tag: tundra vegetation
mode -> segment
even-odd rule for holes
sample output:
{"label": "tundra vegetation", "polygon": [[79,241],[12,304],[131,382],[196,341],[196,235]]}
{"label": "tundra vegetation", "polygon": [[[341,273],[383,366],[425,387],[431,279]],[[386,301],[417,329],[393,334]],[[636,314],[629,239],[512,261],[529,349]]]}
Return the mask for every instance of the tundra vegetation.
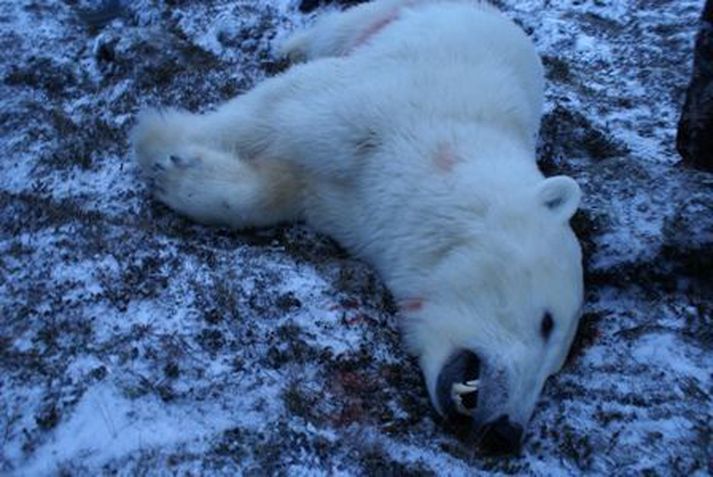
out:
{"label": "tundra vegetation", "polygon": [[711,473],[713,413],[713,180],[709,174],[681,167],[675,147],[676,127],[691,73],[700,2],[692,0],[645,2],[502,0],[495,2],[530,33],[547,67],[546,104],[537,159],[548,175],[566,174],[576,178],[584,190],[583,208],[572,221],[585,249],[586,302],[580,330],[567,366],[547,383],[528,430],[522,455],[506,459],[483,457],[442,423],[428,401],[417,364],[408,358],[399,340],[395,303],[374,272],[327,239],[298,224],[240,233],[193,224],[151,200],[137,173],[127,136],[138,110],[147,106],[180,106],[203,112],[287,67],[271,47],[327,7],[280,1],[176,0],[99,3],[86,0],[27,0],[0,4],[0,151],[0,424],[0,472],[72,474],[171,472],[184,474],[293,473],[307,470],[469,475],[476,471],[543,474],[592,472],[610,474],[682,475]]}

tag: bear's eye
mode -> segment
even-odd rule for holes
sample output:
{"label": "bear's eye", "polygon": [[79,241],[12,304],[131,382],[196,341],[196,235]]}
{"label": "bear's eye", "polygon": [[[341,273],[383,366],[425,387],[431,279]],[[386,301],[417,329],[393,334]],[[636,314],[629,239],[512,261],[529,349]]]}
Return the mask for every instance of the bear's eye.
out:
{"label": "bear's eye", "polygon": [[554,326],[554,322],[552,317],[550,313],[546,312],[543,317],[541,323],[541,327],[540,331],[543,338],[547,340],[551,334]]}

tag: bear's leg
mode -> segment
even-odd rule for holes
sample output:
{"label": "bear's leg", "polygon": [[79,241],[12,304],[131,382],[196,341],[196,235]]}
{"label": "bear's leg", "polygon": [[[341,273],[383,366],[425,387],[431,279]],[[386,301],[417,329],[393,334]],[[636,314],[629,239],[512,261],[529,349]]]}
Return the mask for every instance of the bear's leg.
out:
{"label": "bear's leg", "polygon": [[[314,182],[347,179],[359,164],[359,153],[372,148],[378,140],[374,131],[379,130],[372,109],[365,105],[356,112],[349,102],[347,107],[339,102],[343,92],[352,82],[352,73],[342,59],[328,58],[293,67],[284,74],[267,79],[249,91],[227,102],[214,111],[203,115],[190,115],[176,111],[168,117],[168,122],[176,124],[174,138],[188,138],[189,144],[202,144],[215,150],[228,152],[232,157],[240,157],[242,164],[259,170],[280,164],[309,189]],[[186,154],[170,152],[174,146],[171,142],[169,147],[160,147],[163,157],[175,154],[181,156]]]}
{"label": "bear's leg", "polygon": [[290,164],[271,161],[257,161],[240,158],[234,152],[210,143],[210,138],[200,134],[204,120],[202,116],[177,111],[144,113],[140,118],[132,137],[138,160],[144,174],[158,199],[175,210],[203,223],[229,226],[238,228],[268,226],[279,222],[298,219],[301,214],[301,179]]}
{"label": "bear's leg", "polygon": [[379,0],[358,5],[341,12],[336,12],[321,16],[314,25],[306,29],[295,33],[289,37],[281,49],[282,54],[294,62],[305,61],[326,57],[346,56],[398,17],[401,8],[424,3],[435,2],[443,0]]}

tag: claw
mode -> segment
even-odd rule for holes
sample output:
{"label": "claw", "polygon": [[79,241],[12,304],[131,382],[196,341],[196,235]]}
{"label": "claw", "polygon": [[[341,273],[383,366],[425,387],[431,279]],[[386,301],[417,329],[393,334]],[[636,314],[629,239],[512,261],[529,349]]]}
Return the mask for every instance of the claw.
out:
{"label": "claw", "polygon": [[170,155],[169,158],[173,165],[180,168],[185,168],[195,166],[199,162],[199,158],[191,158],[187,159],[183,157],[175,155]]}

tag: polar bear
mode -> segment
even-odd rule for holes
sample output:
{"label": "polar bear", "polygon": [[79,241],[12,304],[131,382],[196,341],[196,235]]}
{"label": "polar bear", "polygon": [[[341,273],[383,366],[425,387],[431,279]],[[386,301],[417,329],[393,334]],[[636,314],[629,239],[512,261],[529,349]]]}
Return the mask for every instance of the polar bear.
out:
{"label": "polar bear", "polygon": [[544,178],[535,163],[536,138],[543,106],[543,68],[535,49],[523,31],[488,3],[476,0],[379,0],[326,16],[288,40],[283,53],[300,63],[209,113],[200,116],[179,111],[143,112],[132,135],[137,159],[160,201],[197,221],[240,228],[267,226],[282,221],[303,220],[375,267],[400,306],[403,333],[408,349],[418,357],[429,396],[437,411],[448,418],[465,416],[483,450],[499,454],[518,451],[523,433],[547,377],[560,370],[575,333],[584,296],[580,246],[568,223],[582,196],[576,181],[564,176]]}

